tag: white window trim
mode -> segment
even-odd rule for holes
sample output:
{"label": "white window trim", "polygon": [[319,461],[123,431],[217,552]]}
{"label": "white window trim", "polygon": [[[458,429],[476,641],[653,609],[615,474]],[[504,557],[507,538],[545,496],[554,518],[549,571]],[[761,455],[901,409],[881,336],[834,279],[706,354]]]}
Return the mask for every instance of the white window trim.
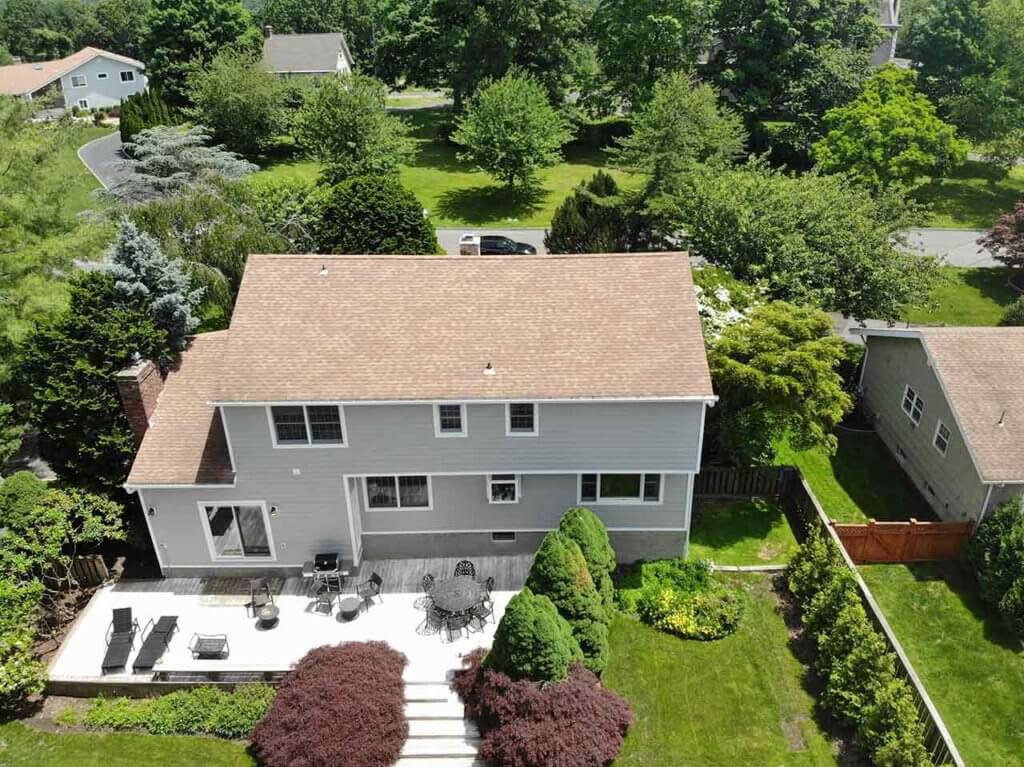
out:
{"label": "white window trim", "polygon": [[[435,403],[433,407],[434,430],[436,438],[463,438],[468,437],[467,409],[465,403],[459,403],[446,402],[442,403]],[[461,431],[457,432],[451,431],[445,432],[441,430],[440,409],[441,405],[450,406],[458,406],[460,409]]]}
{"label": "white window trim", "polygon": [[[909,385],[905,385],[904,391],[900,401],[900,409],[915,427],[919,426],[920,422],[925,406],[925,402],[916,391],[912,389]],[[913,393],[914,399],[911,403],[910,411],[904,408],[904,402],[906,401],[908,393]],[[916,420],[913,415],[914,406],[920,402],[920,414]]]}
{"label": "white window trim", "polygon": [[[69,81],[72,88],[76,89],[80,88],[84,88],[88,86],[87,76],[83,74],[73,74],[69,76]],[[81,78],[82,82],[80,85],[75,85],[75,78]]]}
{"label": "white window trim", "polygon": [[[308,411],[310,405],[304,404],[285,404],[265,407],[273,449],[280,449],[296,448],[300,449],[321,448],[347,448],[349,444],[349,435],[346,422],[344,407],[338,404],[329,403],[321,406],[329,407],[334,406],[338,408],[340,422],[342,433],[342,443],[313,443]],[[278,444],[275,425],[272,411],[273,407],[302,407],[306,428],[307,440],[306,444]],[[322,405],[311,405],[315,407]]]}
{"label": "white window trim", "polygon": [[[208,547],[209,553],[212,561],[226,561],[264,563],[277,561],[276,550],[267,506],[265,501],[252,501],[222,500],[218,501],[199,501],[197,505],[201,524]],[[205,509],[206,506],[257,506],[261,507],[265,528],[267,532],[270,555],[266,557],[240,556],[226,556],[217,554]]]}
{"label": "white window trim", "polygon": [[83,98],[77,100],[77,106],[82,109],[88,109],[90,108],[88,100],[89,99]]}
{"label": "white window trim", "polygon": [[[508,544],[512,544],[517,542],[517,531],[513,530],[500,530],[498,531],[491,531],[491,543],[499,545]],[[509,539],[497,539],[493,536],[497,534],[509,534],[513,537]]]}
{"label": "white window trim", "polygon": [[[613,506],[636,505],[655,506],[664,504],[665,488],[665,473],[656,471],[586,471],[577,473],[577,505],[600,505]],[[640,474],[640,494],[636,499],[626,498],[602,498],[601,493],[601,474]],[[659,488],[659,497],[657,501],[643,500],[643,493],[645,482],[645,476],[649,474],[656,474],[660,475]],[[586,474],[597,474],[596,500],[582,500],[582,477]]]}
{"label": "white window trim", "polygon": [[[485,490],[487,500],[490,504],[499,505],[504,505],[519,504],[521,497],[521,474],[508,472],[507,473],[499,472],[496,474],[490,474],[486,475]],[[495,483],[494,476],[509,474],[514,478],[511,481],[515,486],[515,500],[510,501],[504,500],[494,500],[492,487]],[[497,480],[497,484],[508,484],[510,480]]]}
{"label": "white window trim", "polygon": [[106,72],[100,72],[96,74],[97,80],[104,80],[108,79],[108,73]]}
{"label": "white window trim", "polygon": [[[505,403],[505,418],[506,436],[511,437],[534,437],[539,435],[539,403],[535,401],[531,402],[529,401],[522,400],[513,402],[511,401]],[[512,431],[511,426],[511,404],[531,404],[533,407],[533,431],[528,432],[524,431]]]}
{"label": "white window trim", "polygon": [[[936,426],[932,439],[932,444],[935,449],[940,455],[945,456],[947,453],[952,437],[952,431],[939,419],[937,419]],[[938,442],[939,432],[941,428],[945,428],[948,435],[946,439],[946,448],[944,449],[940,448]]]}
{"label": "white window trim", "polygon": [[[402,511],[434,511],[432,487],[432,476],[428,474],[411,472],[397,474],[387,473],[378,473],[362,476],[362,482],[365,510],[369,513],[390,513]],[[396,494],[397,506],[388,508],[376,508],[371,506],[368,489],[368,476],[381,477],[393,477],[396,482]],[[427,479],[428,501],[428,506],[402,506],[400,492],[398,488],[398,478],[403,476],[423,476]]]}
{"label": "white window trim", "polygon": [[[137,79],[136,73],[132,70],[119,70],[119,81],[123,84],[134,84]],[[128,73],[132,76],[130,80],[123,80],[122,75]]]}

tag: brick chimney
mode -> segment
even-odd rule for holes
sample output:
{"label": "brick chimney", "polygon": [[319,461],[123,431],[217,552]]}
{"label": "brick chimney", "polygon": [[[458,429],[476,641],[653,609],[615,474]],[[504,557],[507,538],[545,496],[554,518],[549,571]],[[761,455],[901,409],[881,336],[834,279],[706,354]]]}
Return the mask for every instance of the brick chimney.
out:
{"label": "brick chimney", "polygon": [[263,29],[264,37],[265,39],[269,39],[273,37],[273,27],[269,25],[265,25]]}
{"label": "brick chimney", "polygon": [[153,361],[141,360],[116,374],[116,381],[125,412],[134,435],[136,448],[140,445],[149,425],[150,419],[156,407],[158,397],[163,387],[163,380],[159,368]]}

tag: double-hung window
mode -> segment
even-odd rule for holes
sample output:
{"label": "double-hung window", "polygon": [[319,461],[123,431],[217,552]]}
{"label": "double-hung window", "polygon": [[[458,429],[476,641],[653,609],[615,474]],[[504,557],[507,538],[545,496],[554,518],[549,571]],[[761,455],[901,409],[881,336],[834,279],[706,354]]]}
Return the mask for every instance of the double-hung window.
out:
{"label": "double-hung window", "polygon": [[290,405],[288,406],[272,406],[269,411],[275,446],[345,446],[343,414],[339,405]]}
{"label": "double-hung window", "polygon": [[134,83],[136,78],[135,76],[135,72],[131,70],[123,70],[119,72],[120,78],[121,83]]}
{"label": "double-hung window", "polygon": [[951,431],[945,426],[941,420],[938,420],[936,430],[933,436],[933,445],[940,454],[945,455],[949,445],[951,437]]}
{"label": "double-hung window", "polygon": [[580,475],[579,490],[579,501],[600,504],[622,504],[661,503],[662,475],[657,473],[591,473]]}
{"label": "double-hung window", "polygon": [[538,434],[538,428],[537,407],[536,403],[513,402],[506,404],[506,432],[508,436],[534,436]]}
{"label": "double-hung window", "polygon": [[215,559],[273,559],[273,551],[265,505],[261,503],[245,502],[201,503],[200,508],[207,533],[211,556]]}
{"label": "double-hung window", "polygon": [[488,501],[493,504],[507,504],[518,503],[520,498],[519,475],[515,474],[492,474],[487,476]]}
{"label": "double-hung window", "polygon": [[924,406],[924,402],[911,387],[907,385],[904,392],[901,407],[903,411],[915,426],[919,424],[922,416]]}
{"label": "double-hung window", "polygon": [[432,495],[429,477],[424,475],[388,475],[386,476],[369,476],[365,478],[365,486],[368,510],[394,510],[409,509],[432,510]]}
{"label": "double-hung window", "polygon": [[87,86],[87,75],[72,75],[70,79],[72,89],[73,88],[82,88]]}
{"label": "double-hung window", "polygon": [[466,411],[464,404],[436,404],[434,408],[434,417],[435,437],[467,437]]}

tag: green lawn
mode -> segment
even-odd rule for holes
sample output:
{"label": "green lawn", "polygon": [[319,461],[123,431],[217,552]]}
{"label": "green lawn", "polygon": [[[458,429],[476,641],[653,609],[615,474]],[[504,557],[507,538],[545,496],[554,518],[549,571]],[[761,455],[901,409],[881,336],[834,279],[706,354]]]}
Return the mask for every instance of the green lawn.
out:
{"label": "green lawn", "polygon": [[[415,193],[437,226],[548,227],[555,208],[579,183],[588,179],[602,167],[621,182],[629,182],[630,176],[615,169],[605,167],[605,157],[602,151],[567,147],[565,162],[538,173],[539,185],[533,193],[521,195],[511,193],[503,186],[469,164],[459,161],[456,156],[457,148],[439,138],[438,132],[448,110],[419,110],[402,116],[413,126],[412,135],[417,145],[417,153],[411,165],[401,167],[401,178],[404,184]],[[318,163],[298,160],[273,164],[256,175],[263,176],[314,178],[319,172]]]}
{"label": "green lawn", "polygon": [[1009,270],[1004,268],[978,268],[944,267],[940,269],[943,279],[932,295],[934,306],[909,310],[906,318],[910,323],[936,325],[996,325],[1001,317],[1006,306],[1014,300],[1019,294],[1008,285]]}
{"label": "green lawn", "polygon": [[1021,767],[1024,763],[1024,653],[978,599],[972,578],[955,564],[865,565],[859,568],[947,726],[967,765],[974,767]]}
{"label": "green lawn", "polygon": [[1024,196],[1024,167],[1016,166],[1008,176],[1000,178],[999,172],[988,163],[968,160],[964,165],[952,172],[948,178],[936,180],[917,191],[917,198],[931,206],[931,215],[927,225],[932,227],[982,229],[991,227],[1000,214],[1010,211],[1018,199]]}
{"label": "green lawn", "polygon": [[728,579],[745,585],[750,597],[740,630],[726,638],[711,642],[684,640],[652,629],[627,616],[616,615],[611,626],[611,662],[603,677],[605,684],[629,699],[635,718],[616,767],[761,767],[838,765],[829,740],[814,720],[814,699],[803,687],[804,669],[790,651],[788,629],[777,611],[777,602],[766,575],[742,574]]}
{"label": "green lawn", "polygon": [[690,537],[689,558],[708,559],[719,565],[785,564],[798,548],[798,544],[780,506],[762,498],[746,501],[698,501]]}
{"label": "green lawn", "polygon": [[777,464],[798,466],[825,511],[833,519],[840,522],[866,522],[870,517],[880,521],[906,520],[912,517],[921,520],[936,520],[936,516],[875,432],[860,432],[838,429],[839,446],[836,455],[830,456],[820,449],[798,452],[784,442],[777,447]]}
{"label": "green lawn", "polygon": [[84,165],[77,155],[77,149],[88,142],[114,132],[110,127],[98,127],[89,125],[77,127],[78,136],[74,145],[63,148],[58,154],[52,170],[66,180],[65,194],[65,204],[68,212],[76,214],[88,209],[97,207],[98,202],[93,192],[101,187],[100,183]]}
{"label": "green lawn", "polygon": [[177,767],[250,767],[256,763],[247,753],[243,745],[213,738],[207,738],[110,733],[98,734],[55,734],[36,731],[19,722],[0,725],[0,763],[5,767],[36,767],[42,765],[49,767],[142,767],[146,765],[173,765]]}

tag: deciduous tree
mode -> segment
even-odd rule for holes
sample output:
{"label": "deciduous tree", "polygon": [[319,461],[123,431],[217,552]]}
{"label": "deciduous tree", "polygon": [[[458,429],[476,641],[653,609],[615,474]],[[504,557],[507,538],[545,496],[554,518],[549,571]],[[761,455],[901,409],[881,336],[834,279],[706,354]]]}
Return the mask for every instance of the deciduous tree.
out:
{"label": "deciduous tree", "polygon": [[770,463],[774,456],[774,445],[786,433],[797,450],[821,447],[832,453],[837,446],[832,431],[852,404],[837,370],[844,353],[843,340],[833,332],[830,316],[819,310],[775,302],[753,308],[746,320],[727,326],[708,348],[713,384],[720,401],[711,417],[709,428],[720,456],[742,465]]}
{"label": "deciduous tree", "polygon": [[562,158],[561,149],[572,137],[567,121],[549,102],[545,90],[539,81],[531,75],[518,71],[511,71],[500,79],[485,84],[470,102],[465,112],[459,119],[451,140],[465,148],[459,154],[460,159],[471,162],[511,187],[527,185],[532,181],[537,170],[555,165]]}
{"label": "deciduous tree", "polygon": [[869,187],[876,188],[898,182],[913,186],[922,176],[939,177],[965,161],[968,143],[957,138],[955,128],[939,119],[932,103],[915,89],[916,73],[887,65],[872,76],[859,96],[848,105],[830,110],[824,118],[829,132],[814,147],[813,152],[821,171],[828,173],[848,173]]}
{"label": "deciduous tree", "polygon": [[978,240],[978,244],[990,253],[995,259],[1016,270],[1024,269],[1024,199],[1017,202],[1013,210],[1001,216],[996,224],[991,230]]}
{"label": "deciduous tree", "polygon": [[621,191],[612,176],[602,171],[597,171],[591,179],[579,185],[555,209],[550,228],[545,234],[545,246],[549,253],[616,253],[652,249],[650,232],[642,209],[644,204],[641,195]]}

